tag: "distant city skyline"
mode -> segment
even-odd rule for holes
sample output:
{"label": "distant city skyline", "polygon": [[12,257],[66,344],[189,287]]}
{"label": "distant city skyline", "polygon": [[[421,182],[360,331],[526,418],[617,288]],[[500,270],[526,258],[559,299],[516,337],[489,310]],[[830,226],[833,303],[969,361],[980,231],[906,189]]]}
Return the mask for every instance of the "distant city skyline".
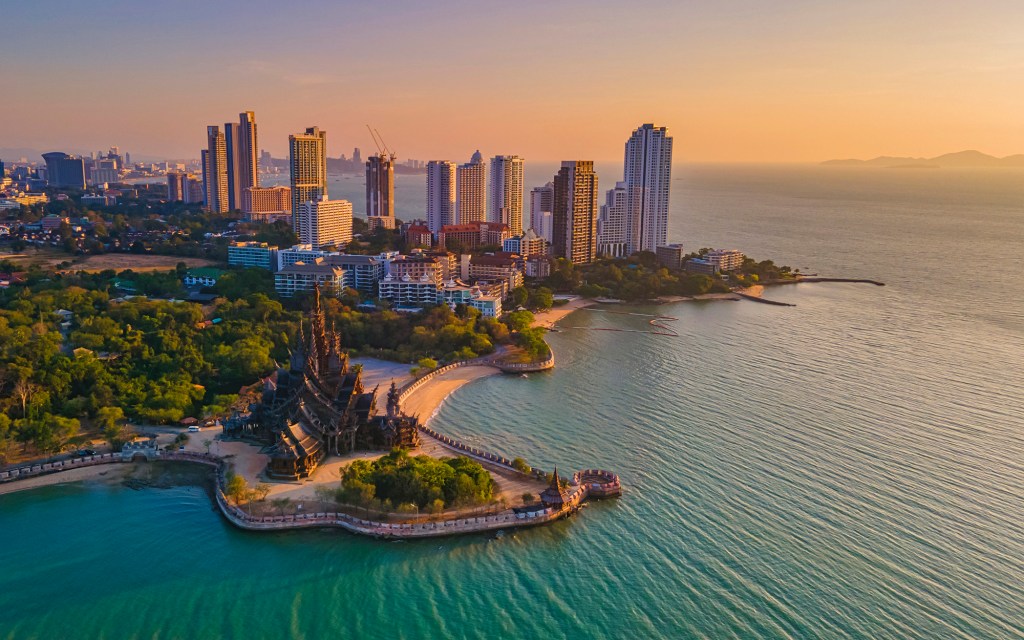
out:
{"label": "distant city skyline", "polygon": [[[402,159],[462,158],[467,148],[498,154],[510,149],[531,163],[586,158],[605,163],[621,156],[621,133],[641,122],[667,123],[678,140],[675,161],[810,161],[883,155],[932,156],[965,148],[1002,156],[1024,150],[1024,121],[1019,117],[1024,76],[1023,4],[1002,0],[965,5],[947,0],[848,3],[785,0],[769,5],[749,0],[719,2],[565,2],[551,6],[530,1],[494,7],[441,0],[428,6],[311,1],[298,12],[292,5],[226,2],[165,13],[156,21],[125,0],[93,2],[15,3],[5,7],[5,84],[20,97],[7,102],[0,128],[0,147],[81,153],[117,144],[137,158],[193,159],[203,145],[202,128],[244,108],[260,114],[260,147],[286,158],[288,135],[314,122],[331,133],[336,157],[354,147],[374,148],[364,125],[380,129]],[[117,68],[120,82],[95,82],[97,68]],[[493,49],[493,24],[513,46]],[[99,30],[116,40],[117,47],[96,47]],[[488,51],[486,63],[465,55],[465,51]]]}

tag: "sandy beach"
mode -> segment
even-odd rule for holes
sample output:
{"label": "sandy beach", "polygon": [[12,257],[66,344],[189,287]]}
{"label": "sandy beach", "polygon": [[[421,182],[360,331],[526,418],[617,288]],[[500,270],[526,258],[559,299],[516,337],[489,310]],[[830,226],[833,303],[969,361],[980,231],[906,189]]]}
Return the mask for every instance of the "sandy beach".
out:
{"label": "sandy beach", "polygon": [[534,314],[534,319],[533,326],[539,326],[551,329],[558,322],[576,310],[596,304],[595,301],[583,298],[575,298],[564,305],[552,308],[548,310],[540,312]]}

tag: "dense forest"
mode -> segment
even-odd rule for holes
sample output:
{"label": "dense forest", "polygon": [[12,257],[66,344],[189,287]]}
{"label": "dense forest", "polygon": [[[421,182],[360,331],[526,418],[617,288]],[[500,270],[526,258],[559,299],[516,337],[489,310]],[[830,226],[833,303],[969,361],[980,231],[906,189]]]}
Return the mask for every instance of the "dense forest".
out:
{"label": "dense forest", "polygon": [[[131,280],[146,294],[173,294],[181,288],[178,272],[135,274],[131,272],[63,275],[32,270],[28,283],[0,291],[0,464],[17,451],[50,454],[64,449],[85,426],[104,431],[111,442],[125,436],[124,423],[174,423],[187,416],[200,417],[222,414],[230,408],[242,386],[253,384],[289,358],[307,300],[300,298],[284,302],[274,299],[266,271],[239,268],[225,275],[214,290],[220,296],[208,304],[137,297],[119,297],[113,282]],[[547,355],[540,332],[528,328],[533,316],[524,310],[503,321],[481,317],[479,310],[460,306],[454,311],[442,305],[412,315],[385,310],[366,312],[357,309],[358,295],[349,290],[340,298],[323,298],[326,321],[335,326],[353,355],[369,355],[405,362],[444,362],[492,353],[500,344],[518,344],[529,354]]]}

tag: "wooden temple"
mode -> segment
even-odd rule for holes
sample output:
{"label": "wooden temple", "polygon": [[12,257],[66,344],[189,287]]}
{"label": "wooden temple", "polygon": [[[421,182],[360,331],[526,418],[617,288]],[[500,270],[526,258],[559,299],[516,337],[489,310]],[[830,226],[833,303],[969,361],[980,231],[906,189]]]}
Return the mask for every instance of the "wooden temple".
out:
{"label": "wooden temple", "polygon": [[290,480],[309,477],[327,455],[341,455],[358,450],[385,450],[418,446],[418,419],[401,414],[398,392],[393,382],[388,396],[387,411],[384,416],[376,416],[376,390],[366,391],[363,386],[360,366],[350,366],[347,353],[342,350],[340,334],[332,327],[328,330],[320,301],[319,288],[315,288],[312,308],[308,315],[309,332],[307,336],[301,326],[298,347],[293,350],[289,369],[280,368],[266,380],[261,400],[252,405],[245,414],[233,417],[225,427],[226,434],[254,439],[270,446],[267,473],[270,478]]}

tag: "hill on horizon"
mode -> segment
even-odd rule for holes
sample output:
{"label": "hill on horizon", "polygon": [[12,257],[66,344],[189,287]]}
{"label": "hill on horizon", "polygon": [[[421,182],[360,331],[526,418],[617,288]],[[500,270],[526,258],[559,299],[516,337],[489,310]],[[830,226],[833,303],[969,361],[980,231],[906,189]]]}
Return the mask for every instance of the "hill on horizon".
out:
{"label": "hill on horizon", "polygon": [[1001,158],[983,153],[975,150],[966,150],[928,158],[881,156],[869,160],[851,159],[842,159],[828,160],[820,164],[830,166],[871,166],[887,168],[910,167],[986,168],[1024,167],[1024,154],[1015,154]]}

